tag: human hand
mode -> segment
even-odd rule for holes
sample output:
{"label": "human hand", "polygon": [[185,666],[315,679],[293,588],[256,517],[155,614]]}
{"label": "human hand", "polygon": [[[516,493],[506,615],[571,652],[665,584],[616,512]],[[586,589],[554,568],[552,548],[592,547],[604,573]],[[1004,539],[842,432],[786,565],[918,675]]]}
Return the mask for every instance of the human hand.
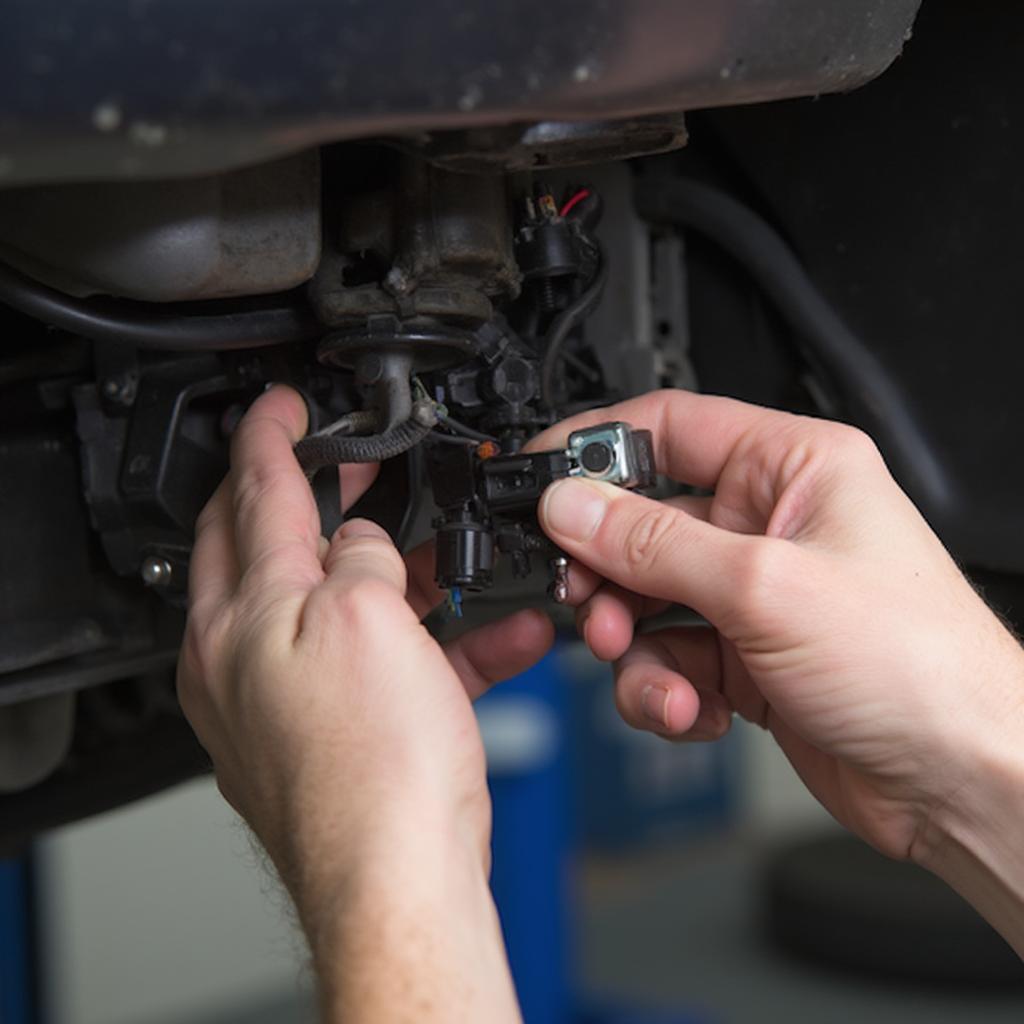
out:
{"label": "human hand", "polygon": [[[233,436],[231,471],[199,519],[192,561],[189,615],[178,675],[180,703],[213,762],[219,788],[261,839],[293,894],[315,950],[317,932],[331,928],[336,897],[344,888],[346,905],[373,889],[386,901],[448,899],[443,872],[471,870],[486,893],[490,812],[483,751],[470,700],[495,682],[526,669],[546,652],[554,635],[549,619],[538,611],[525,611],[466,635],[442,649],[419,621],[442,597],[432,582],[432,552],[421,548],[404,562],[382,529],[364,520],[346,523],[329,544],[320,537],[317,508],[291,448],[306,428],[306,407],[295,391],[277,386],[255,402]],[[344,499],[350,505],[372,481],[373,470],[349,465],[342,470]],[[373,921],[381,916],[379,904],[367,912]],[[411,879],[414,895],[402,890]]]}
{"label": "human hand", "polygon": [[[770,730],[812,793],[844,824],[890,855],[924,857],[928,824],[974,785],[986,757],[1021,748],[1024,657],[1017,642],[979,598],[912,504],[894,483],[872,441],[852,428],[679,391],[664,391],[574,418],[530,442],[538,448],[555,447],[572,430],[615,418],[654,431],[658,469],[678,481],[713,491],[713,497],[682,497],[659,503],[614,487],[576,480],[560,481],[546,491],[539,514],[548,535],[576,560],[569,582],[581,632],[596,655],[615,662],[617,706],[627,723],[669,738],[715,739],[727,732],[734,711]],[[711,624],[634,636],[634,622],[671,604],[682,603],[697,611]]]}

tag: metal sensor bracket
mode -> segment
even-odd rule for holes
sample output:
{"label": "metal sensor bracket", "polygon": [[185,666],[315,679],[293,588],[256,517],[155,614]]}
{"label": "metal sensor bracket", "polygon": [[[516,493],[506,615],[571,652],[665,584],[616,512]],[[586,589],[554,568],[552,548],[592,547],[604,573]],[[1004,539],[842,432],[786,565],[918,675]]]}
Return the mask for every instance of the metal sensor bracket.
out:
{"label": "metal sensor bracket", "polygon": [[566,454],[573,463],[570,475],[609,483],[629,489],[641,489],[653,486],[656,480],[652,434],[648,431],[632,429],[629,425],[621,422],[610,422],[574,432],[569,436]]}

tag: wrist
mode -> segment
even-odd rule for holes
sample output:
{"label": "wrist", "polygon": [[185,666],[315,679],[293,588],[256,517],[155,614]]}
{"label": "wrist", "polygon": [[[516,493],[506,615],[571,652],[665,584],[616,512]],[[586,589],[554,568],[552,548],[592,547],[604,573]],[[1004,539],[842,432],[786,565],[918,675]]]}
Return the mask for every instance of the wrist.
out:
{"label": "wrist", "polygon": [[301,912],[306,907],[350,903],[353,894],[399,882],[411,889],[428,884],[441,865],[458,865],[460,876],[476,875],[486,884],[489,867],[489,817],[486,828],[480,828],[442,803],[434,803],[410,792],[408,799],[379,795],[360,800],[350,799],[335,801],[338,807],[323,799],[310,800],[307,810],[292,809],[286,827],[278,830],[279,841],[268,848],[281,876]]}
{"label": "wrist", "polygon": [[989,678],[990,689],[976,698],[982,706],[959,730],[960,746],[954,755],[957,769],[950,774],[957,779],[955,787],[932,809],[910,852],[915,861],[951,885],[987,919],[1024,956],[1024,652],[1015,643],[1011,658],[1004,660],[1002,670]]}
{"label": "wrist", "polygon": [[299,915],[310,944],[325,1021],[373,1022],[394,1017],[396,991],[412,1006],[427,1007],[417,1018],[423,1022],[493,1020],[502,1024],[520,1020],[498,919],[488,884],[487,868],[477,843],[456,831],[443,835],[437,830],[419,826],[365,838],[343,864],[305,874],[294,894]]}

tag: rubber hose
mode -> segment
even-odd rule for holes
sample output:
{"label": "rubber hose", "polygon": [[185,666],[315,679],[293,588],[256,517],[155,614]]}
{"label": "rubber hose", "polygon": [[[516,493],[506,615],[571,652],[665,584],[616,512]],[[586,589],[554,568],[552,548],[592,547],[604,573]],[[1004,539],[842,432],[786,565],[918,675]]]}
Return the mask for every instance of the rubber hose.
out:
{"label": "rubber hose", "polygon": [[542,402],[549,410],[554,404],[554,376],[563,347],[570,333],[593,312],[600,300],[607,278],[607,268],[603,253],[599,249],[598,266],[590,284],[584,291],[554,318],[545,337],[544,350],[541,366],[540,393]]}
{"label": "rubber hose", "polygon": [[829,374],[842,395],[852,420],[874,437],[894,473],[935,525],[952,521],[953,492],[942,463],[893,378],[820,293],[791,248],[765,220],[738,201],[712,187],[689,180],[652,181],[640,179],[634,195],[638,215],[649,221],[700,231],[744,266],[786,319],[816,363]]}
{"label": "rubber hose", "polygon": [[366,463],[382,461],[404,453],[425,439],[438,421],[431,402],[414,403],[412,417],[390,430],[379,434],[362,437],[337,436],[328,434],[314,434],[298,442],[295,447],[295,454],[306,475],[311,477],[322,467],[350,463]]}
{"label": "rubber hose", "polygon": [[279,307],[233,312],[186,315],[158,313],[146,304],[129,301],[105,301],[76,299],[39,282],[0,262],[0,301],[25,314],[50,325],[95,341],[130,344],[141,348],[168,351],[229,350],[264,347],[313,339],[323,333],[323,328],[310,313],[295,305],[291,296],[279,296],[283,304]]}

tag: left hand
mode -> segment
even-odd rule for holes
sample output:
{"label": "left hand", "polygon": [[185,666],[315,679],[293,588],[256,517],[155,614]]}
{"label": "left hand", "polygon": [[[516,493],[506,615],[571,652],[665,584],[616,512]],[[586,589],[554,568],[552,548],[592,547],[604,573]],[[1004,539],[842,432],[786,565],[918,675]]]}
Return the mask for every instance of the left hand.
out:
{"label": "left hand", "polygon": [[[231,470],[199,519],[192,561],[188,623],[178,672],[178,691],[185,713],[212,759],[221,791],[257,833],[298,901],[310,874],[351,871],[364,858],[385,849],[407,858],[416,845],[442,835],[464,838],[486,865],[490,826],[484,755],[470,701],[494,683],[526,669],[546,653],[554,636],[548,616],[531,609],[471,632],[442,649],[419,621],[442,597],[432,581],[433,552],[424,546],[403,560],[382,529],[367,521],[348,521],[328,544],[320,536],[317,508],[291,448],[306,430],[306,405],[292,389],[275,387],[255,401],[233,436]],[[371,484],[376,469],[348,465],[342,469],[342,492],[348,506]]]}

